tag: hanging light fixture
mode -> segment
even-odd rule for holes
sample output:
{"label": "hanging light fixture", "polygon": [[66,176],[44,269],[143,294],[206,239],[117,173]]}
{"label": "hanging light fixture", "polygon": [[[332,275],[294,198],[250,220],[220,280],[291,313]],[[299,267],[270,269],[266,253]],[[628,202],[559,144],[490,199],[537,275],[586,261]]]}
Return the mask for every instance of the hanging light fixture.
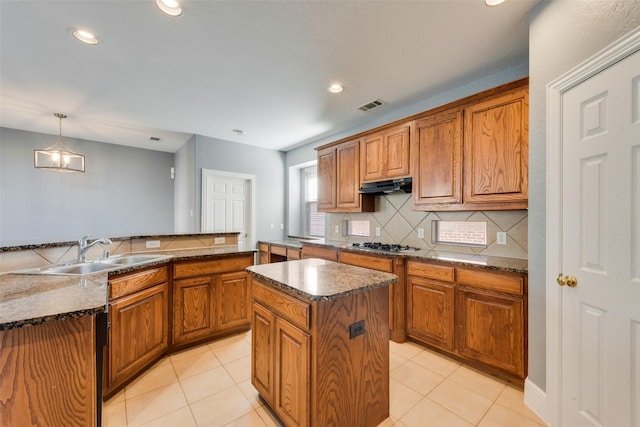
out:
{"label": "hanging light fixture", "polygon": [[85,172],[85,156],[71,151],[65,146],[62,136],[61,125],[63,119],[67,117],[65,114],[57,113],[53,115],[59,119],[59,136],[57,142],[53,145],[45,149],[34,150],[34,166],[38,169],[43,169],[61,172]]}

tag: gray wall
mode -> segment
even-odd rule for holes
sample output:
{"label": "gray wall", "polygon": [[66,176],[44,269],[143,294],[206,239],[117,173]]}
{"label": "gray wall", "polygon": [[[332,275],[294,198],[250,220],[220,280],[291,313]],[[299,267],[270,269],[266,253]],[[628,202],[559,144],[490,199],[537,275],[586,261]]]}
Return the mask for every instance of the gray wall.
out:
{"label": "gray wall", "polygon": [[195,214],[196,210],[196,200],[197,198],[195,184],[195,142],[196,138],[194,134],[175,154],[175,176],[174,213],[175,217],[174,222],[174,229],[176,233],[192,233],[196,232]]}
{"label": "gray wall", "polygon": [[[197,230],[201,228],[201,215],[202,169],[209,169],[229,172],[256,175],[257,193],[256,197],[257,229],[253,231],[257,240],[280,240],[284,238],[286,232],[280,229],[280,224],[285,224],[285,204],[284,200],[285,186],[285,156],[283,152],[220,140],[208,137],[197,135],[195,151],[195,173],[196,203],[195,222]],[[275,228],[271,231],[270,224],[274,224]]]}
{"label": "gray wall", "polygon": [[561,1],[544,1],[537,5],[530,15],[530,99],[529,214],[529,380],[546,391],[545,267],[546,186],[546,85],[640,24],[640,1],[565,0]]}
{"label": "gray wall", "polygon": [[173,209],[174,197],[173,182],[170,178],[170,168],[173,164],[173,154],[65,137],[65,143],[70,149],[86,156],[86,173],[61,173],[34,169],[33,164],[33,149],[47,147],[55,143],[57,136],[4,128],[0,128],[0,246],[4,246],[76,240],[84,235],[117,237],[146,234],[165,234],[173,232],[174,218]]}

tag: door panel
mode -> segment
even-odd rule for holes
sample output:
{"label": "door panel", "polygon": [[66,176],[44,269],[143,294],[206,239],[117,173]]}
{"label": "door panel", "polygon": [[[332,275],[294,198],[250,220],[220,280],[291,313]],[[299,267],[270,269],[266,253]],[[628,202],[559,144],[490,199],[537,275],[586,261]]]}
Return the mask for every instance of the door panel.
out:
{"label": "door panel", "polygon": [[565,92],[562,97],[562,247],[561,275],[577,277],[577,287],[564,286],[562,293],[562,426],[638,426],[640,401],[638,325],[640,321],[640,282],[638,278],[640,207],[640,173],[639,169],[640,131],[638,82],[640,78],[640,53],[635,53]]}

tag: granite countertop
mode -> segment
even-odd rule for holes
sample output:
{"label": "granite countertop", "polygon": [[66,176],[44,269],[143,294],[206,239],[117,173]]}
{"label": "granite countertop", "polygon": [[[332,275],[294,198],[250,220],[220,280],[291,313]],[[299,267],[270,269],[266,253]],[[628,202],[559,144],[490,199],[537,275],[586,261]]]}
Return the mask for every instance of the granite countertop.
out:
{"label": "granite countertop", "polygon": [[108,300],[108,275],[121,274],[152,266],[165,264],[170,261],[184,261],[212,257],[221,257],[245,254],[254,254],[255,250],[240,250],[235,246],[216,247],[193,249],[183,249],[141,253],[148,255],[161,255],[166,256],[159,260],[130,265],[119,266],[115,265],[113,269],[96,273],[75,276],[67,275],[21,274],[14,272],[0,274],[0,330],[10,329],[52,321],[97,314],[106,311]]}
{"label": "granite countertop", "polygon": [[323,260],[313,258],[309,259],[259,265],[248,267],[247,271],[254,276],[290,294],[314,301],[321,301],[334,300],[346,296],[376,288],[390,285],[398,281],[398,277],[394,274]]}
{"label": "granite countertop", "polygon": [[[324,239],[304,241],[297,241],[300,247],[304,244],[306,245],[324,247],[330,247],[344,251],[356,253],[370,254],[394,258],[400,257],[415,260],[444,262],[461,266],[477,267],[491,270],[517,273],[524,274],[528,273],[528,259],[500,257],[476,254],[469,254],[447,251],[440,251],[425,249],[413,251],[393,252],[353,247],[350,242]],[[266,243],[274,243],[278,244],[278,242],[263,242]]]}

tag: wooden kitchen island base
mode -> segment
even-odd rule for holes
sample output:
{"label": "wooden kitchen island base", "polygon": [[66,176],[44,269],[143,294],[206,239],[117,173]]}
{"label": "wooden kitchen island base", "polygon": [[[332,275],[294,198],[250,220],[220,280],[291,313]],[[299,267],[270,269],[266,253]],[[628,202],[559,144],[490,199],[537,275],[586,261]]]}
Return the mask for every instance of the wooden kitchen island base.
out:
{"label": "wooden kitchen island base", "polygon": [[[389,360],[388,285],[396,281],[396,275],[315,259],[249,267],[252,277],[252,382],[264,400],[287,426],[375,427],[389,417]],[[336,295],[331,295],[331,283],[338,283],[347,279],[354,289],[345,290],[344,283],[336,286]],[[311,285],[313,294],[307,294],[299,288]],[[296,282],[298,277],[311,280],[312,284]]]}

